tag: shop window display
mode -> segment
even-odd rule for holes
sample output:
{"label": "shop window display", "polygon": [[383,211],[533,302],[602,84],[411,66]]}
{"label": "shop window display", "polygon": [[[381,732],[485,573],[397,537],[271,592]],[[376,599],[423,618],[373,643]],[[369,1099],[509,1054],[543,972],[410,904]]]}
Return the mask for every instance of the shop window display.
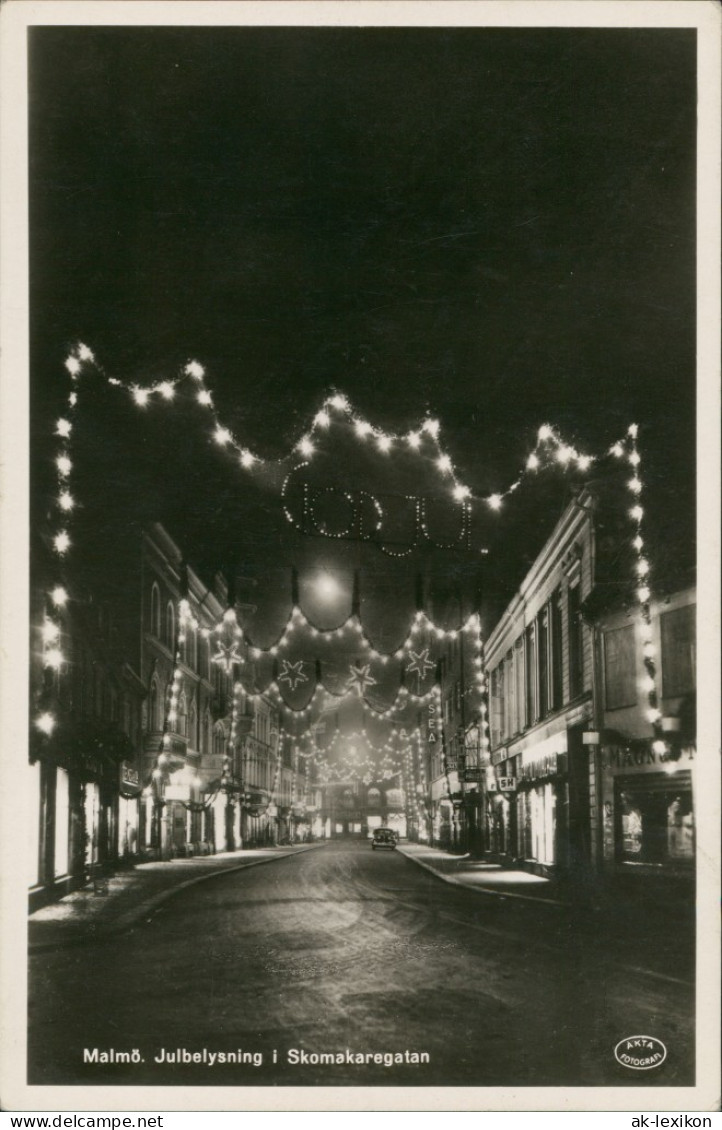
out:
{"label": "shop window display", "polygon": [[625,785],[619,787],[617,808],[619,825],[618,845],[620,860],[627,863],[652,864],[692,863],[694,856],[694,823],[691,789],[671,783],[665,787],[649,787],[645,785]]}

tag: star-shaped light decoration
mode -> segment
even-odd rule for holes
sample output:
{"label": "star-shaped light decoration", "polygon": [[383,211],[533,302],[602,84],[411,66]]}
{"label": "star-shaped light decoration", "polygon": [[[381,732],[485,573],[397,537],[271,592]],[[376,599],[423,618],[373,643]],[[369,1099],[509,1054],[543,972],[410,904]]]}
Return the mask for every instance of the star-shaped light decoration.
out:
{"label": "star-shaped light decoration", "polygon": [[308,681],[308,677],[303,673],[303,661],[300,660],[294,663],[287,660],[283,660],[283,669],[278,677],[278,681],[288,683],[290,690],[294,691],[299,683],[303,683]]}
{"label": "star-shaped light decoration", "polygon": [[372,677],[370,673],[370,664],[362,665],[352,665],[350,667],[351,677],[347,683],[347,690],[354,689],[359,696],[365,693],[366,688],[376,684],[377,680]]}
{"label": "star-shaped light decoration", "polygon": [[429,660],[429,648],[427,648],[418,653],[410,650],[411,662],[406,666],[406,671],[410,673],[417,673],[422,680],[426,677],[427,670],[433,670],[435,664]]}
{"label": "star-shaped light decoration", "polygon": [[236,641],[225,644],[220,641],[216,641],[217,650],[216,654],[212,656],[212,662],[220,666],[228,674],[232,673],[234,665],[242,665],[244,661],[238,650],[238,645]]}

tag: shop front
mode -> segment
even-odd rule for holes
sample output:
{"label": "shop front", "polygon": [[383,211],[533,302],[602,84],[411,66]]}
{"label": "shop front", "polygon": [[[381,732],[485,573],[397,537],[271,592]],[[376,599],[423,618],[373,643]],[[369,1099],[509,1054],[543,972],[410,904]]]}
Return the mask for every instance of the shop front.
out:
{"label": "shop front", "polygon": [[486,790],[486,814],[488,851],[491,857],[508,864],[522,867],[538,875],[549,876],[565,868],[568,861],[568,810],[567,733],[563,731],[550,738],[528,747],[498,763],[487,775]]}
{"label": "shop front", "polygon": [[118,816],[118,856],[121,861],[131,862],[138,857],[139,847],[140,778],[139,772],[136,766],[126,760],[120,764],[119,781]]}
{"label": "shop front", "polygon": [[692,878],[694,871],[695,845],[694,794],[694,748],[690,745],[674,756],[667,749],[657,752],[654,741],[638,739],[624,744],[606,744],[602,751],[604,771],[603,830],[605,866],[621,874],[665,875]]}

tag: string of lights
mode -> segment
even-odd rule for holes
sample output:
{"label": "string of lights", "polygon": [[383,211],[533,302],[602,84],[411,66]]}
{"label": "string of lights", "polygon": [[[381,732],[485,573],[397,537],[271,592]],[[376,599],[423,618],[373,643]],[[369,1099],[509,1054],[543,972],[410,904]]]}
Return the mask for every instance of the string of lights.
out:
{"label": "string of lights", "polygon": [[[41,628],[43,668],[59,672],[65,660],[61,645],[64,611],[70,598],[65,575],[72,546],[72,521],[77,502],[72,490],[73,474],[72,439],[78,420],[80,378],[91,370],[130,396],[140,409],[154,400],[168,404],[175,399],[180,386],[190,384],[199,407],[207,413],[213,430],[209,433],[212,443],[235,451],[240,465],[246,472],[265,461],[239,442],[217,414],[202,364],[190,359],[175,377],[148,385],[129,384],[107,375],[88,346],[78,342],[64,362],[71,381],[65,413],[54,422],[58,445],[55,456],[57,521],[52,534],[52,545],[58,561],[57,583],[50,590]],[[417,612],[402,643],[392,651],[381,651],[365,631],[355,608],[342,624],[328,630],[313,623],[295,602],[280,636],[267,648],[257,646],[235,622],[235,612],[229,608],[214,633],[230,632],[230,638],[216,640],[216,653],[212,658],[230,674],[245,661],[239,649],[243,641],[252,659],[289,647],[293,633],[303,627],[318,641],[337,639],[352,630],[366,659],[385,664],[393,658],[411,660],[406,669],[416,674],[424,653],[416,638],[423,631],[439,640],[455,638],[459,631],[476,631],[474,614],[456,629],[443,628],[433,623],[424,612]],[[376,449],[383,459],[402,446],[435,462],[436,470],[449,481],[458,501],[471,506],[472,492],[458,479],[451,457],[439,446],[440,421],[427,417],[414,432],[392,434],[375,427],[358,414],[344,395],[337,393],[328,396],[291,453],[275,462],[282,464],[297,453],[306,465],[316,452],[319,439],[333,424],[344,423],[359,441]],[[636,425],[631,425],[624,440],[612,445],[611,454],[629,459],[634,473],[628,484],[635,501],[629,513],[635,524],[636,565],[640,606],[646,634],[644,644],[650,722],[656,727],[660,721],[649,613],[649,562],[643,551],[640,465]],[[536,444],[514,481],[501,492],[474,498],[499,511],[505,498],[518,489],[526,477],[551,464],[587,470],[595,457],[579,451],[548,424],[538,430]],[[298,715],[310,715],[321,694],[343,699],[349,688],[333,689],[315,679],[313,690],[305,705],[297,708],[285,699],[278,682],[288,682],[290,687],[310,680],[305,674],[302,661],[287,661],[278,677],[257,693],[275,695],[282,709]],[[368,662],[360,662],[350,673],[364,710],[388,719],[410,703],[426,704],[434,695],[434,690],[416,696],[401,684],[392,705],[383,708],[368,700],[365,690],[376,683]],[[34,725],[48,737],[53,733],[58,719],[51,710],[38,710]],[[483,698],[483,661],[480,648],[474,661],[478,674],[475,688]],[[184,615],[197,627],[189,609]]]}

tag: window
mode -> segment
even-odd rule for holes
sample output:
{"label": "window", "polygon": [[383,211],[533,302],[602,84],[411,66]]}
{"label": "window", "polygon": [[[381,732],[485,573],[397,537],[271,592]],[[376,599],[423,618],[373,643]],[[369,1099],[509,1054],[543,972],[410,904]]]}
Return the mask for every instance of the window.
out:
{"label": "window", "polygon": [[96,665],[94,673],[94,688],[95,710],[95,715],[102,716],[104,707],[104,684],[102,671]]}
{"label": "window", "polygon": [[492,671],[492,716],[491,720],[492,736],[492,744],[497,746],[504,738],[504,667],[502,662]]}
{"label": "window", "polygon": [[558,590],[553,596],[550,609],[551,615],[550,629],[551,701],[551,709],[555,710],[561,708],[563,696],[562,679],[562,616],[561,595]]}
{"label": "window", "polygon": [[225,737],[222,725],[217,724],[213,732],[213,753],[216,755],[223,755],[225,751]]}
{"label": "window", "polygon": [[153,584],[151,591],[151,603],[150,626],[150,631],[156,638],[160,638],[160,594],[157,584]]}
{"label": "window", "polygon": [[539,717],[543,718],[549,711],[549,667],[548,658],[549,636],[549,622],[548,613],[545,608],[537,619],[537,628],[538,632],[537,643],[538,667],[538,709]]}
{"label": "window", "polygon": [[604,632],[604,659],[605,703],[606,709],[611,710],[634,705],[637,701],[636,680],[635,634],[633,624],[617,629]]}
{"label": "window", "polygon": [[175,616],[172,602],[168,602],[166,613],[166,643],[173,650],[175,646]]}
{"label": "window", "polygon": [[372,788],[368,790],[367,798],[367,802],[370,807],[378,807],[380,804],[381,796],[379,788]]}
{"label": "window", "polygon": [[178,701],[177,713],[178,717],[177,721],[176,732],[184,736],[188,735],[187,725],[188,721],[187,712],[187,701],[185,691],[181,691]]}
{"label": "window", "polygon": [[158,691],[158,687],[157,683],[154,679],[151,685],[149,699],[148,722],[148,730],[151,731],[159,729],[158,720],[159,712]]}
{"label": "window", "polygon": [[536,701],[536,638],[534,625],[530,625],[526,631],[526,649],[525,662],[526,684],[526,720],[528,726],[534,725],[537,717]]}
{"label": "window", "polygon": [[516,711],[515,728],[515,732],[521,732],[525,727],[525,694],[524,671],[524,658],[523,639],[520,637],[516,642],[514,650],[514,660]]}
{"label": "window", "polygon": [[191,745],[195,748],[197,737],[197,717],[195,704],[191,703],[188,715],[187,735]]}
{"label": "window", "polygon": [[569,588],[567,605],[568,617],[568,632],[569,642],[568,646],[569,662],[569,696],[572,700],[583,691],[583,627],[581,609],[580,589],[578,584]]}
{"label": "window", "polygon": [[623,862],[641,864],[692,863],[694,856],[694,822],[691,790],[688,780],[673,782],[650,777],[646,780],[618,779],[616,803],[618,831],[617,836],[618,855]]}
{"label": "window", "polygon": [[69,778],[66,769],[58,767],[56,771],[54,859],[54,871],[56,877],[67,874],[69,865],[69,820],[70,816],[69,801]]}
{"label": "window", "polygon": [[209,712],[207,710],[204,715],[203,727],[204,739],[204,747],[203,751],[207,753],[211,752],[212,748],[212,726]]}
{"label": "window", "polygon": [[513,658],[512,651],[508,651],[504,661],[504,683],[506,691],[505,702],[504,733],[507,737],[511,737],[515,731],[515,715],[516,711],[515,694],[515,682],[513,668]]}
{"label": "window", "polygon": [[694,691],[696,684],[696,662],[695,605],[689,605],[663,613],[660,617],[662,660],[662,678],[663,696],[668,697],[683,696]]}

